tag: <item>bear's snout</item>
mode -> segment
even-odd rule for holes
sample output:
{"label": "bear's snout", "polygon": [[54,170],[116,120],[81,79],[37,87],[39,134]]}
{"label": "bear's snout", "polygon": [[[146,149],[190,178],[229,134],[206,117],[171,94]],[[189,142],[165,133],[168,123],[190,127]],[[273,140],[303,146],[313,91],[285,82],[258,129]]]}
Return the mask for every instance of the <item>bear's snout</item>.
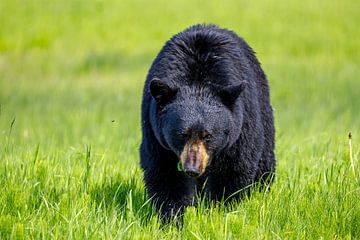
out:
{"label": "bear's snout", "polygon": [[198,177],[203,174],[208,164],[209,158],[209,156],[206,150],[205,146],[203,142],[199,140],[189,140],[184,147],[184,148],[180,156],[183,167],[184,172],[189,176],[192,177]]}

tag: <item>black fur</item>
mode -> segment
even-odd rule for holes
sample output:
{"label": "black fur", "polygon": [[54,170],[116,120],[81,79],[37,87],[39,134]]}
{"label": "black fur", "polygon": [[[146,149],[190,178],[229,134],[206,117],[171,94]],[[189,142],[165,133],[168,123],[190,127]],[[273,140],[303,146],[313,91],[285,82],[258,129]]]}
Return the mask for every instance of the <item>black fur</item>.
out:
{"label": "black fur", "polygon": [[[178,213],[182,213],[185,207],[196,203],[194,197],[198,190],[204,187],[206,196],[214,200],[226,199],[230,196],[239,198],[242,194],[233,194],[253,183],[260,182],[270,178],[275,170],[273,114],[269,99],[269,91],[267,79],[252,49],[232,31],[221,29],[214,25],[195,25],[172,37],[164,46],[152,64],[145,83],[142,105],[142,141],[140,149],[141,166],[144,172],[144,181],[149,195],[163,217],[171,217]],[[210,163],[201,177],[197,178],[188,177],[185,173],[177,170],[180,154],[189,136],[188,129],[192,131],[206,131],[211,135],[206,140],[206,149],[210,156]]]}

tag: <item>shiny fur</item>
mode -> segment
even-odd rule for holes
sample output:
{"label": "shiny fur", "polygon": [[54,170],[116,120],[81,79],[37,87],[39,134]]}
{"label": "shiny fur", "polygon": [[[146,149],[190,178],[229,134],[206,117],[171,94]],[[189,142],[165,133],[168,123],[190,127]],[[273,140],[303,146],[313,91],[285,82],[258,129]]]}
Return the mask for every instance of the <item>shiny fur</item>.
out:
{"label": "shiny fur", "polygon": [[[164,46],[154,61],[148,73],[144,88],[142,106],[142,141],[140,149],[141,166],[144,172],[144,180],[149,196],[164,218],[168,219],[182,213],[185,207],[196,203],[196,194],[201,189],[205,189],[205,195],[211,200],[219,200],[229,198],[241,198],[244,188],[250,184],[271,179],[275,169],[273,112],[270,104],[268,82],[252,49],[239,37],[234,32],[219,28],[214,25],[195,25],[173,36]],[[195,139],[201,139],[209,159],[204,173],[198,178],[190,177],[182,171],[178,171],[177,166],[186,145]],[[193,156],[200,156],[198,160],[202,161],[201,156],[196,151]]]}

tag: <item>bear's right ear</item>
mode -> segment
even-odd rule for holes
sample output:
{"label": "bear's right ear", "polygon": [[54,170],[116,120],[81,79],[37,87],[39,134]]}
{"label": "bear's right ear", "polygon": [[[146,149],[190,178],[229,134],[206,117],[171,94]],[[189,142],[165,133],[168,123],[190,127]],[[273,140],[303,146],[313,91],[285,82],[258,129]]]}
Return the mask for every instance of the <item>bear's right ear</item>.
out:
{"label": "bear's right ear", "polygon": [[177,92],[177,90],[175,89],[173,89],[159,79],[157,78],[155,78],[151,80],[150,85],[150,90],[151,94],[159,105],[160,106],[162,107],[174,99]]}
{"label": "bear's right ear", "polygon": [[224,104],[229,107],[231,108],[239,96],[243,91],[245,88],[247,84],[245,81],[244,81],[237,85],[233,85],[222,87],[217,88],[216,91]]}

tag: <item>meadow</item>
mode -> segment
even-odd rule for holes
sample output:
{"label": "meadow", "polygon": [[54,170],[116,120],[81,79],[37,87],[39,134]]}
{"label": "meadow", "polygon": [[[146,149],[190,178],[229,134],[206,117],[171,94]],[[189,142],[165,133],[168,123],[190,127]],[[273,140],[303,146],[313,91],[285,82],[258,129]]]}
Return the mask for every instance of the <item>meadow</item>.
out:
{"label": "meadow", "polygon": [[[91,1],[1,0],[0,5],[0,239],[273,239],[360,239],[360,27],[360,1],[313,1],[309,0],[297,1],[237,1],[233,0],[217,1],[114,1]],[[176,33],[195,23],[214,23],[237,32],[254,48],[270,83],[272,104],[275,110],[277,171],[276,179],[270,191],[258,192],[255,188],[251,197],[229,205],[202,202],[198,208],[188,208],[184,217],[184,225],[180,230],[173,224],[162,226],[149,202],[143,185],[138,152],[141,139],[140,108],[143,83],[152,61],[166,40]],[[351,150],[348,137],[348,132],[352,133]]]}

